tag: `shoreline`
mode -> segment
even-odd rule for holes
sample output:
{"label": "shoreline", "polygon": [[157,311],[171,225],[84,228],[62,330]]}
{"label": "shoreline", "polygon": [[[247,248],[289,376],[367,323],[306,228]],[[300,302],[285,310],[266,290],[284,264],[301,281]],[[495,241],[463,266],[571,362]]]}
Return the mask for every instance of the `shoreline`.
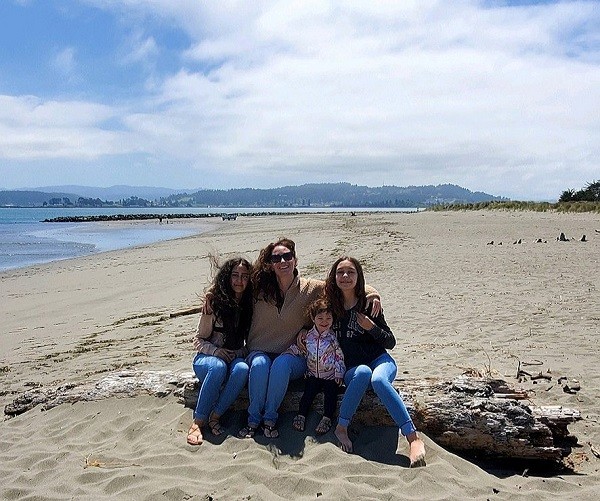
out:
{"label": "shoreline", "polygon": [[45,224],[41,222],[33,224],[15,225],[9,229],[4,228],[0,238],[3,254],[0,258],[0,272],[25,268],[60,261],[67,261],[78,257],[95,255],[105,252],[130,248],[176,239],[208,231],[220,222],[209,220],[188,220],[179,225],[179,221],[169,221],[169,225],[150,222],[146,220],[128,220],[118,221],[108,220],[103,222],[57,223]]}
{"label": "shoreline", "polygon": [[[597,359],[600,265],[599,216],[587,213],[425,212],[417,213],[311,214],[245,218],[222,223],[202,234],[0,273],[1,298],[6,313],[0,343],[1,406],[29,387],[94,381],[120,368],[190,371],[192,356],[191,338],[198,316],[192,315],[159,320],[172,312],[198,306],[211,275],[208,254],[217,254],[223,259],[240,254],[253,261],[265,244],[287,234],[297,242],[300,274],[323,279],[334,259],[345,252],[363,261],[367,281],[381,292],[386,319],[399,341],[392,353],[398,364],[400,378],[449,378],[471,368],[516,382],[517,363],[531,363],[530,369],[549,375],[552,381],[524,379],[518,384],[535,393],[535,403],[578,408],[585,419],[569,427],[581,442],[574,455],[577,475],[528,476],[501,475],[449,453],[425,437],[429,466],[415,470],[405,469],[406,445],[392,429],[358,428],[356,455],[342,453],[329,434],[321,439],[291,431],[291,416],[282,416],[280,440],[240,440],[233,437],[243,416],[233,414],[224,421],[229,435],[193,448],[184,443],[192,412],[171,398],[142,397],[63,405],[46,412],[34,409],[0,424],[0,468],[5,479],[0,494],[5,499],[53,495],[80,496],[100,499],[121,495],[145,500],[166,493],[179,497],[209,495],[215,498],[313,498],[320,492],[324,499],[378,498],[403,492],[407,499],[446,497],[554,499],[558,496],[594,500],[600,486],[600,463],[586,443],[600,447],[600,370]],[[582,390],[572,394],[563,391],[558,379],[578,380]],[[87,468],[84,458],[102,463],[108,467]],[[568,243],[555,241],[561,232],[572,239]],[[588,242],[577,240],[585,232]]]}
{"label": "shoreline", "polygon": [[[158,213],[148,212],[144,213],[90,214],[70,214],[52,218],[46,217],[39,221],[31,219],[31,213],[24,217],[16,216],[0,219],[0,271],[4,271],[113,250],[121,249],[184,237],[194,233],[200,233],[220,221],[233,221],[247,217],[272,217],[276,216],[337,213],[354,215],[373,212],[384,213],[404,212],[408,213],[416,211],[410,209],[363,211],[328,210],[324,209],[300,212],[280,211],[249,212],[248,208],[239,208],[243,212],[202,213],[194,212]],[[47,215],[48,211],[44,210],[41,214]]]}

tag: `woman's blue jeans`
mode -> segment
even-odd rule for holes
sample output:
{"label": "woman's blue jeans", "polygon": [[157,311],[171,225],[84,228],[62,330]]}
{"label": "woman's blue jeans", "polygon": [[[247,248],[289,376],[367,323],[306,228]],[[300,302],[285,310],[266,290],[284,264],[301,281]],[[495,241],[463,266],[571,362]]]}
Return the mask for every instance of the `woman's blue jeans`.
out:
{"label": "woman's blue jeans", "polygon": [[367,389],[371,386],[390,414],[404,436],[416,431],[415,427],[401,397],[392,385],[397,373],[397,367],[395,361],[388,353],[384,353],[368,365],[361,365],[348,369],[344,377],[346,388],[340,407],[338,423],[343,426],[347,427],[355,413]]}
{"label": "woman's blue jeans", "polygon": [[206,422],[213,411],[220,417],[231,406],[245,385],[248,377],[249,367],[243,358],[236,358],[230,364],[215,356],[198,353],[193,362],[193,369],[200,383],[200,390],[193,418]]}
{"label": "woman's blue jeans", "polygon": [[256,351],[249,354],[247,359],[249,367],[248,392],[249,392],[248,424],[257,427],[263,420],[270,423],[276,423],[278,418],[278,410],[284,398],[290,380],[297,379],[303,376],[307,369],[305,357],[288,354],[268,354],[264,352]]}

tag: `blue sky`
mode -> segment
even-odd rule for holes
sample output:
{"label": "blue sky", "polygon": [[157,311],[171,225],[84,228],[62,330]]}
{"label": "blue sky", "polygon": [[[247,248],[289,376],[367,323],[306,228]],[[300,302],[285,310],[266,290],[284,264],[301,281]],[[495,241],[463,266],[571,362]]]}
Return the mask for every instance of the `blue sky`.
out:
{"label": "blue sky", "polygon": [[401,2],[304,0],[300,1],[96,0],[1,0],[0,5],[0,190],[59,185],[111,186],[121,184],[178,188],[274,187],[312,182],[348,182],[372,186],[456,183],[467,188],[518,199],[553,200],[566,188],[578,189],[600,177],[600,1],[405,0]]}

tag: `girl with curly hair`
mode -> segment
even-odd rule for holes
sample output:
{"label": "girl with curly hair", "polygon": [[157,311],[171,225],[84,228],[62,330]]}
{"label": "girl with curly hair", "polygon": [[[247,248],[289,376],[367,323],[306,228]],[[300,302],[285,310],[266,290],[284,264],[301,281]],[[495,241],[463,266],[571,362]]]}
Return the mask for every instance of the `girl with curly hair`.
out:
{"label": "girl with curly hair", "polygon": [[234,258],[226,261],[218,270],[211,285],[206,294],[211,299],[212,313],[203,312],[200,317],[194,341],[194,345],[197,352],[193,362],[193,369],[201,385],[194,414],[194,420],[188,432],[187,442],[191,445],[199,445],[203,442],[202,427],[207,424],[213,435],[220,435],[224,432],[219,419],[235,400],[246,383],[249,370],[248,364],[244,360],[248,352],[246,343],[252,319],[253,309],[252,289],[249,285],[252,266],[245,258]]}

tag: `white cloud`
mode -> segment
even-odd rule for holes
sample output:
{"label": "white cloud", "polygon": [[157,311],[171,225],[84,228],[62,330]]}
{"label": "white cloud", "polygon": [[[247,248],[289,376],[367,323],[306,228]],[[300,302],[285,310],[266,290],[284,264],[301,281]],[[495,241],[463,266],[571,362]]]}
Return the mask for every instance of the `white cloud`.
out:
{"label": "white cloud", "polygon": [[152,36],[145,36],[140,30],[136,30],[127,41],[126,45],[123,49],[125,53],[122,59],[123,64],[140,63],[150,66],[154,66],[154,61],[159,53],[159,49],[155,40]]}
{"label": "white cloud", "polygon": [[54,57],[52,61],[52,66],[61,73],[66,76],[71,77],[75,69],[76,65],[75,57],[76,51],[74,47],[66,47],[58,52]]}
{"label": "white cloud", "polygon": [[67,159],[88,159],[99,158],[105,155],[119,154],[135,151],[136,146],[125,141],[127,134],[114,132],[103,127],[105,122],[118,116],[118,112],[106,106],[92,103],[69,101],[42,101],[38,98],[27,96],[20,98],[0,95],[0,158],[9,159],[29,160],[62,158]]}
{"label": "white cloud", "polygon": [[[123,110],[109,110],[128,128],[126,132],[112,131],[102,143],[110,155],[118,148],[146,152],[155,162],[197,167],[198,180],[239,186],[254,182],[276,186],[300,182],[343,180],[368,184],[416,184],[453,182],[475,189],[514,196],[552,197],[568,186],[575,187],[597,177],[600,148],[600,61],[598,50],[600,15],[595,2],[563,2],[533,6],[485,8],[477,1],[322,1],[198,2],[190,0],[87,0],[98,7],[157,16],[185,30],[194,43],[182,54],[183,68],[152,87],[154,92]],[[161,53],[155,37],[135,32],[128,61],[147,61]],[[100,119],[84,124],[85,130],[102,133]],[[210,176],[216,167],[232,175]],[[75,55],[64,53],[65,68]]]}

